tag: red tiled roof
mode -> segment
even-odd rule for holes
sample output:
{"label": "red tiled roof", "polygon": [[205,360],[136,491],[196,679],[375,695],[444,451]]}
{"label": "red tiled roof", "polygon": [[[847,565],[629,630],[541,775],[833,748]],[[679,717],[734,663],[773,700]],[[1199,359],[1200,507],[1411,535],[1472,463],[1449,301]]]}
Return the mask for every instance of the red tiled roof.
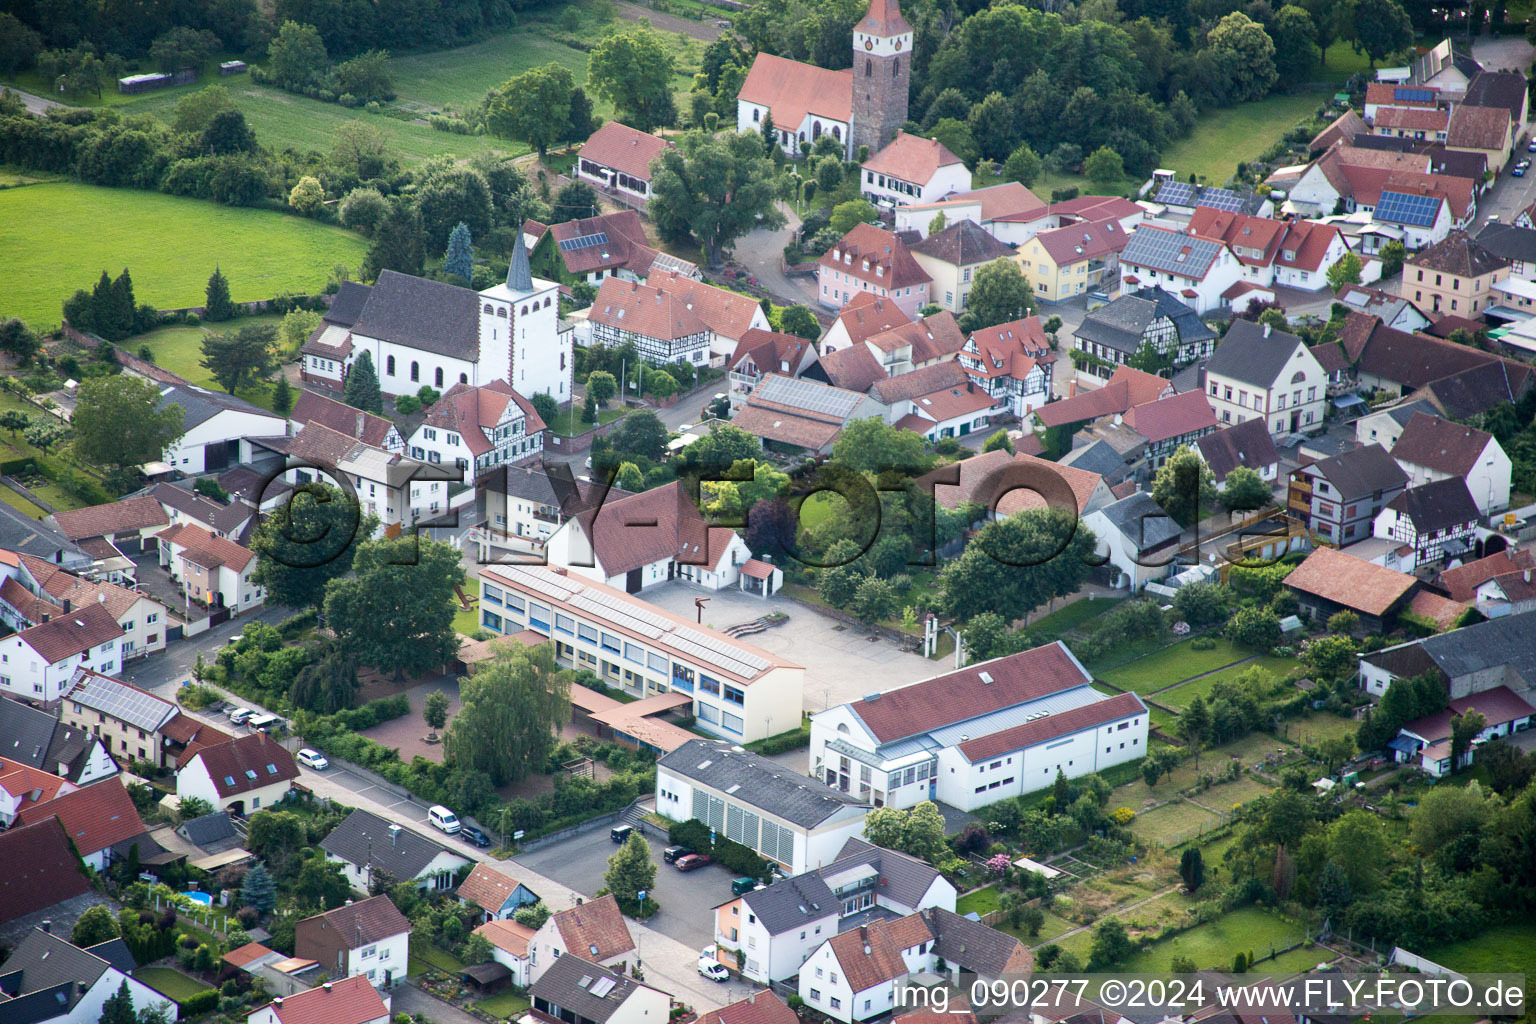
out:
{"label": "red tiled roof", "polygon": [[553,919],[569,953],[598,962],[606,961],[633,950],[635,945],[614,896],[610,893],[575,907],[554,914]]}
{"label": "red tiled roof", "polygon": [[[182,557],[205,569],[226,566],[237,572],[242,572],[255,557],[254,552],[226,538],[220,537],[195,524],[183,523],[160,532],[156,536],[183,548]],[[309,434],[315,427],[309,427],[299,437]]]}
{"label": "red tiled roof", "polygon": [[204,747],[196,755],[207,771],[221,797],[228,797],[299,777],[299,771],[291,754],[279,744],[262,733],[254,733],[225,742]]}
{"label": "red tiled roof", "polygon": [[482,935],[496,947],[518,958],[526,958],[535,931],[512,920],[493,919],[475,928],[473,934]]}
{"label": "red tiled roof", "polygon": [[819,362],[822,371],[834,386],[852,391],[865,392],[873,385],[889,376],[877,358],[864,344],[855,344],[849,347],[821,355]]}
{"label": "red tiled roof", "polygon": [[61,607],[50,602],[44,598],[33,594],[14,577],[7,576],[0,586],[0,599],[14,609],[22,617],[31,623],[40,623],[44,615],[53,616],[63,613]]}
{"label": "red tiled roof", "polygon": [[[973,384],[968,383],[957,387],[947,388],[917,397],[912,400],[920,416],[930,417],[933,422],[940,422],[964,416],[970,416],[991,408],[995,402],[991,396]],[[918,432],[926,432],[933,424],[924,425]]]}
{"label": "red tiled roof", "polygon": [[698,1024],[798,1024],[798,1018],[794,1011],[773,992],[765,990],[752,993],[745,998],[729,1004],[717,1010],[709,1011],[700,1016]]}
{"label": "red tiled roof", "polygon": [[[1232,248],[1240,263],[1252,266],[1269,266],[1275,261],[1288,228],[1287,222],[1206,207],[1197,207],[1190,219],[1188,226],[1191,233],[1224,241]],[[1260,250],[1258,257],[1238,250]]]}
{"label": "red tiled roof", "polygon": [[853,296],[838,314],[837,321],[842,324],[851,343],[855,345],[875,335],[905,323],[910,323],[912,318],[900,309],[890,299],[878,296],[872,292],[860,291]]}
{"label": "red tiled roof", "polygon": [[886,37],[910,34],[913,30],[900,11],[898,0],[871,0],[865,16],[855,26],[854,32]]}
{"label": "red tiled roof", "polygon": [[1137,204],[1122,197],[1100,196],[1081,196],[1076,198],[1050,204],[1047,212],[1055,217],[1068,216],[1090,221],[1112,218],[1120,220],[1130,216],[1144,215],[1145,211]]}
{"label": "red tiled roof", "polygon": [[1051,715],[960,744],[959,751],[969,761],[974,763],[1054,739],[1145,712],[1147,708],[1134,693],[1122,693],[1100,701]]}
{"label": "red tiled roof", "polygon": [[1385,615],[1418,581],[1413,577],[1326,547],[1319,547],[1289,573],[1284,581],[1286,586],[1320,597],[1336,604],[1375,616]]}
{"label": "red tiled roof", "polygon": [[1441,631],[1449,630],[1467,610],[1469,606],[1428,591],[1419,591],[1409,602],[1408,610],[1414,614],[1433,621]]}
{"label": "red tiled roof", "polygon": [[919,185],[927,185],[942,167],[964,164],[962,160],[936,139],[928,139],[898,130],[893,140],[862,164],[863,171],[890,176]]}
{"label": "red tiled roof", "polygon": [[[849,706],[882,744],[996,711],[1091,682],[1091,677],[1059,641],[1016,654],[975,664],[959,670],[853,702]],[[993,680],[989,683],[980,678],[984,672]]]}
{"label": "red tiled roof", "polygon": [[493,913],[499,912],[514,894],[521,883],[516,879],[482,862],[478,863],[457,889],[457,894],[461,899],[474,902],[483,909]]}
{"label": "red tiled roof", "polygon": [[738,99],[769,108],[776,127],[782,131],[796,132],[808,114],[847,124],[851,122],[853,79],[851,68],[834,71],[765,53],[759,51],[738,93]]}
{"label": "red tiled roof", "polygon": [[1392,107],[1379,110],[1374,121],[1376,127],[1397,130],[1436,132],[1445,132],[1449,124],[1450,114],[1446,108],[1408,108]]}
{"label": "red tiled roof", "polygon": [[0,873],[0,923],[7,923],[90,891],[91,886],[79,857],[71,847],[63,826],[56,817],[41,816],[37,823],[14,825],[0,835],[0,863],[6,864],[6,870]]}
{"label": "red tiled roof", "polygon": [[132,799],[119,778],[112,777],[41,804],[23,809],[18,815],[18,821],[28,825],[55,816],[61,821],[69,838],[82,856],[90,856],[125,840],[144,834],[147,830],[139,818]]}
{"label": "red tiled roof", "polygon": [[773,371],[794,375],[801,367],[807,353],[812,350],[812,343],[795,335],[755,328],[746,331],[737,342],[737,347],[728,362],[729,368],[735,369],[749,358],[759,373]]}
{"label": "red tiled roof", "polygon": [[649,285],[609,277],[604,280],[589,310],[589,321],[638,335],[669,342],[708,333],[708,327],[685,299]]}
{"label": "red tiled roof", "polygon": [[73,540],[166,525],[170,520],[159,502],[149,495],[140,495],[111,503],[55,513],[53,517],[61,533]]}
{"label": "red tiled roof", "polygon": [[1217,423],[1214,412],[1202,391],[1191,391],[1133,407],[1125,413],[1124,422],[1150,441],[1154,443],[1197,432],[1216,429]]}
{"label": "red tiled roof", "polygon": [[1385,82],[1367,82],[1364,103],[1370,105],[1403,107],[1408,108],[1433,108],[1439,103],[1439,90],[1432,87],[1416,86],[1412,88],[1426,90],[1434,94],[1427,100],[1400,98],[1396,95],[1396,90],[1404,87],[1397,83]]}
{"label": "red tiled roof", "polygon": [[981,368],[965,367],[972,376],[985,379],[1005,376],[1023,380],[1036,365],[1054,362],[1054,354],[1050,349],[1039,316],[1033,315],[1027,318],[974,331],[969,337],[966,351],[981,363]]}
{"label": "red tiled roof", "polygon": [[650,163],[673,145],[670,142],[615,121],[611,121],[604,124],[586,140],[579,152],[580,159],[616,170],[635,178],[650,181]]}
{"label": "red tiled roof", "polygon": [[709,526],[688,494],[682,482],[678,482],[617,500],[610,500],[599,508],[581,513],[577,518],[603,571],[612,577],[666,559],[713,569],[719,565],[734,534],[730,529]]}
{"label": "red tiled roof", "polygon": [[379,448],[385,447],[387,436],[394,426],[390,420],[356,408],[313,391],[303,390],[290,416],[294,422],[305,425],[315,422]]}
{"label": "red tiled roof", "polygon": [[1459,602],[1468,602],[1475,599],[1477,588],[1489,580],[1502,575],[1536,567],[1536,557],[1530,551],[1521,549],[1504,551],[1443,571],[1437,583],[1449,593],[1452,600]]}
{"label": "red tiled roof", "polygon": [[922,320],[902,324],[867,339],[867,343],[888,353],[910,345],[913,364],[920,364],[956,354],[964,347],[965,338],[953,314],[945,309]]}
{"label": "red tiled roof", "polygon": [[21,554],[21,563],[43,591],[57,602],[70,601],[73,608],[80,608],[90,604],[101,604],[116,619],[122,619],[140,599],[153,600],[147,596],[113,583],[87,581],[51,563],[27,554]]}
{"label": "red tiled roof", "polygon": [[770,579],[776,567],[759,559],[753,558],[747,560],[740,568],[741,574],[758,579]]}
{"label": "red tiled roof", "polygon": [[270,954],[274,951],[258,942],[250,942],[225,953],[222,959],[226,962],[238,968],[242,968],[266,955]]}
{"label": "red tiled roof", "polygon": [[1135,406],[1158,400],[1171,386],[1168,380],[1124,365],[1117,367],[1103,386],[1093,391],[1085,390],[1070,398],[1045,404],[1034,410],[1034,414],[1041,424],[1047,427],[1094,419],[1107,414],[1126,411]]}
{"label": "red tiled roof", "polygon": [[1358,134],[1369,130],[1358,112],[1350,108],[1332,122],[1309,142],[1309,151],[1324,150],[1341,140],[1351,140]]}
{"label": "red tiled roof", "polygon": [[360,1024],[389,1017],[389,1011],[378,992],[366,976],[358,975],[282,998],[281,1006],[274,1002],[269,1006],[281,1024]]}
{"label": "red tiled roof", "polygon": [[[1337,227],[1309,221],[1292,221],[1289,226],[1289,230],[1276,261],[1280,265],[1311,271],[1323,270],[1323,262],[1334,240],[1340,234]],[[1287,251],[1294,254],[1290,257],[1286,256]]]}
{"label": "red tiled roof", "polygon": [[[581,275],[602,269],[624,268],[639,276],[645,276],[660,253],[649,245],[639,214],[633,210],[624,210],[591,218],[585,218],[559,223],[547,229],[557,246],[562,261],[571,274]],[[559,249],[557,244],[570,239],[606,234],[607,242],[603,244],[585,245],[570,249]]]}
{"label": "red tiled roof", "polygon": [[0,757],[0,788],[17,799],[20,806],[42,804],[54,799],[65,785],[69,785],[72,792],[75,787],[59,776],[7,758]]}
{"label": "red tiled roof", "polygon": [[868,924],[852,928],[827,940],[854,995],[895,979],[905,977],[908,971],[901,953],[902,949],[893,932],[893,922],[876,920]]}
{"label": "red tiled roof", "polygon": [[1455,109],[1450,118],[1446,141],[1447,148],[1472,149],[1494,151],[1501,150],[1508,142],[1511,125],[1510,110],[1500,107],[1477,107],[1460,104]]}
{"label": "red tiled roof", "polygon": [[980,220],[983,225],[993,221],[1014,222],[1031,222],[1045,217],[1048,205],[1020,182],[1009,182],[984,188],[952,194],[939,201],[909,206],[909,211],[947,209],[957,204],[980,203]]}
{"label": "red tiled roof", "polygon": [[26,643],[50,664],[56,664],[123,635],[124,631],[110,612],[99,604],[90,604],[21,631],[15,636]]}
{"label": "red tiled roof", "polygon": [[1103,219],[1082,221],[1038,233],[1035,238],[1059,267],[1099,258],[1111,253],[1119,253],[1125,248],[1130,236],[1121,226],[1117,218],[1107,217]]}
{"label": "red tiled roof", "polygon": [[646,279],[647,284],[679,299],[714,333],[724,339],[739,340],[753,327],[754,318],[761,313],[761,306],[749,296],[694,280],[670,271],[653,271]]}
{"label": "red tiled roof", "polygon": [[488,435],[494,432],[509,404],[515,405],[525,419],[525,433],[531,435],[543,430],[546,426],[530,402],[519,395],[504,380],[495,380],[481,387],[457,382],[428,410],[423,423],[429,426],[457,432],[473,455],[477,457],[492,450],[494,446]]}
{"label": "red tiled roof", "polygon": [[820,267],[838,271],[878,287],[892,289],[930,282],[931,278],[923,271],[900,238],[894,233],[870,224],[859,224],[852,229],[818,260]]}

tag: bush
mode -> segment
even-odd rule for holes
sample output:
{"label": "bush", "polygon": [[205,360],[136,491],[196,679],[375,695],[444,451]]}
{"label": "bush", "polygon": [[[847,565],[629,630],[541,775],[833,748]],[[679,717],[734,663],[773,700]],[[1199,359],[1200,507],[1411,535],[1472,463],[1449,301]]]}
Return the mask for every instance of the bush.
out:
{"label": "bush", "polygon": [[740,875],[750,876],[766,882],[772,877],[768,862],[747,847],[718,835],[711,841],[709,828],[695,818],[687,821],[673,823],[669,830],[669,839],[673,844],[684,846],[694,852],[709,854],[717,862]]}
{"label": "bush", "polygon": [[402,395],[395,398],[395,408],[397,412],[402,415],[412,415],[421,409],[421,403],[419,399],[412,395]]}
{"label": "bush", "polygon": [[180,1002],[183,1017],[191,1018],[207,1013],[218,1007],[221,998],[219,990],[208,989],[188,997]]}
{"label": "bush", "polygon": [[1189,645],[1191,650],[1198,651],[1202,651],[1213,650],[1216,646],[1216,642],[1214,638],[1202,636],[1191,640]]}

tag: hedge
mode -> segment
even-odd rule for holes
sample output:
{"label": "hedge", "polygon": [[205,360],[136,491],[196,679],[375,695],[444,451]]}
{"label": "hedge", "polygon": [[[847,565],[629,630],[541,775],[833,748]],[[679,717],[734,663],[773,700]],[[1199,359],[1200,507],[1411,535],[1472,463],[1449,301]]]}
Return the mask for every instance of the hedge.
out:
{"label": "hedge", "polygon": [[211,989],[206,989],[187,998],[179,1003],[184,1017],[193,1017],[213,1011],[218,1007],[220,996],[219,990]]}
{"label": "hedge", "polygon": [[673,844],[686,847],[694,852],[710,854],[714,861],[741,875],[748,876],[767,882],[771,880],[771,872],[768,862],[748,847],[719,835],[712,837],[710,829],[697,819],[691,819],[674,823],[669,827],[669,839]]}

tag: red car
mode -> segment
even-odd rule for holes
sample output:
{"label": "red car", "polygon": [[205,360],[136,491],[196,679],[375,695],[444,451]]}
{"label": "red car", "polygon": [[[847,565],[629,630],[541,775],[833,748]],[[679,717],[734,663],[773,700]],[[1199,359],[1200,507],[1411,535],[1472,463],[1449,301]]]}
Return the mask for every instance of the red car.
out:
{"label": "red car", "polygon": [[711,864],[711,859],[708,855],[690,854],[678,858],[673,865],[680,871],[686,872]]}

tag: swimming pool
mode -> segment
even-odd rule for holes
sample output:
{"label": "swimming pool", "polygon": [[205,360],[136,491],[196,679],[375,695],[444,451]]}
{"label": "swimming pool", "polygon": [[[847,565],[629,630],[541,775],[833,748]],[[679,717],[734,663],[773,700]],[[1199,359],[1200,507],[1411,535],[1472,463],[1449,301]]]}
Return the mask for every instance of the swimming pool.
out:
{"label": "swimming pool", "polygon": [[185,892],[184,895],[194,902],[211,908],[212,896],[208,893],[194,890]]}

